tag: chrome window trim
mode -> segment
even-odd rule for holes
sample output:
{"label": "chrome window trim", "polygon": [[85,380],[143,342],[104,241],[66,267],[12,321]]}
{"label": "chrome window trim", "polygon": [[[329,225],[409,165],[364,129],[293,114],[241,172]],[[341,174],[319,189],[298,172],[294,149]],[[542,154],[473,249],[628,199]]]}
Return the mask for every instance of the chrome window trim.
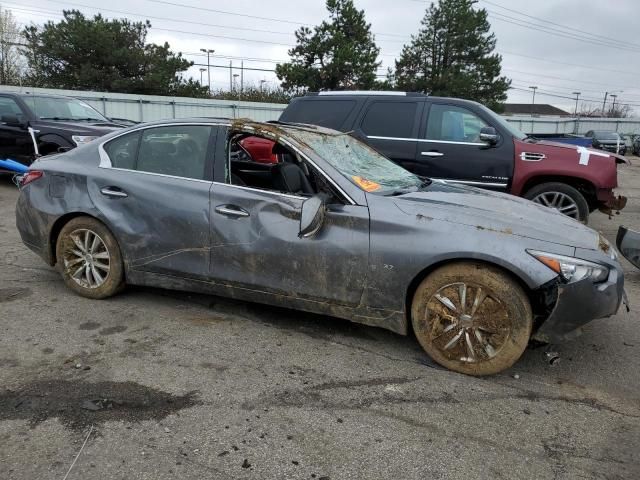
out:
{"label": "chrome window trim", "polygon": [[[232,127],[231,122],[172,122],[150,125],[143,125],[131,128],[122,133],[101,142],[98,146],[99,158],[100,156],[99,168],[107,168],[117,170],[147,174],[162,176],[170,178],[175,178],[201,182],[214,183],[220,183],[207,180],[202,180],[143,171],[113,167],[110,158],[103,147],[108,143],[128,134],[148,129],[154,128],[176,126],[215,126]],[[279,138],[280,141],[290,147],[298,153],[316,169],[352,206],[358,204],[330,177],[314,162],[306,155],[285,139]],[[264,192],[273,193],[294,198],[309,198],[265,190],[255,189],[225,183],[221,183],[222,184]],[[248,126],[243,128],[246,130],[255,131],[254,127]],[[260,132],[261,136],[272,136],[267,132]],[[227,162],[230,172],[230,159],[228,155]],[[271,137],[275,141],[275,135]]]}
{"label": "chrome window trim", "polygon": [[455,141],[435,140],[430,139],[410,138],[396,137],[374,136],[367,136],[367,138],[383,140],[406,141],[411,141],[429,143],[453,144],[458,145],[484,146],[488,145],[486,143],[470,142],[459,142]]}
{"label": "chrome window trim", "polygon": [[[314,162],[305,154],[285,139],[281,137],[277,138],[269,132],[259,132],[259,135],[266,137],[271,137],[271,140],[278,141],[294,150],[297,153],[315,168],[344,198],[350,205],[357,205],[357,203],[329,176]],[[247,126],[240,130],[256,131],[252,126]],[[231,169],[230,161],[230,155],[227,155],[227,165],[230,173]],[[302,198],[308,198],[307,196]]]}
{"label": "chrome window trim", "polygon": [[507,187],[508,183],[485,182],[477,181],[457,180],[437,178],[433,177],[432,180],[436,180],[444,182],[444,183],[463,184],[474,186],[502,187]]}

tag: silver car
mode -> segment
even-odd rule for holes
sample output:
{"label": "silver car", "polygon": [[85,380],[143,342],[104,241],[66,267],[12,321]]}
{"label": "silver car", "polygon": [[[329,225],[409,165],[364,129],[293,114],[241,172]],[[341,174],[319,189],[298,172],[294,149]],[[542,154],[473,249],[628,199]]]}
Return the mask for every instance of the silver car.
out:
{"label": "silver car", "polygon": [[423,348],[435,361],[452,370],[477,376],[496,373],[515,364],[531,339],[554,343],[571,337],[590,320],[615,314],[623,298],[623,273],[614,248],[595,231],[555,211],[515,197],[416,177],[347,134],[312,126],[209,118],[145,124],[118,131],[71,151],[36,161],[23,179],[16,212],[18,229],[25,244],[51,265],[56,265],[68,287],[82,296],[98,299],[112,296],[129,284],[195,291],[326,314],[404,334],[412,329]]}

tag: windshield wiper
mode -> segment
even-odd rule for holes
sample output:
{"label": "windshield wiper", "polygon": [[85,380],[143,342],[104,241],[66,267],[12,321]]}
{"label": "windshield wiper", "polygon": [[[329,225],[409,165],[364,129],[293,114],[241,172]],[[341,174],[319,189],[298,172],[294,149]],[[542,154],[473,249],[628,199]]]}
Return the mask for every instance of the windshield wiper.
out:
{"label": "windshield wiper", "polygon": [[73,121],[74,119],[66,117],[60,117],[54,116],[56,117],[39,117],[41,121],[42,120],[47,120],[66,121]]}
{"label": "windshield wiper", "polygon": [[427,187],[432,184],[432,180],[426,177],[419,177],[422,181],[419,185],[415,185],[399,188],[392,191],[386,194],[386,196],[397,196],[412,193],[418,192],[423,190]]}
{"label": "windshield wiper", "polygon": [[84,117],[86,118],[74,118],[74,120],[79,121],[89,121],[104,122],[108,122],[108,120],[104,119],[94,118],[88,117]]}

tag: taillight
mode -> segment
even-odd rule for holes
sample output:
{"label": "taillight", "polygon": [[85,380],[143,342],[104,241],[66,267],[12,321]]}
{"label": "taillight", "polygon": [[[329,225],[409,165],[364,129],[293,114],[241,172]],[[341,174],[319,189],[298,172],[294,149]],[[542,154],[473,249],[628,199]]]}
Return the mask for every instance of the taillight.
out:
{"label": "taillight", "polygon": [[23,175],[21,180],[20,182],[20,186],[23,187],[36,180],[37,180],[43,176],[43,171],[39,170],[29,170]]}

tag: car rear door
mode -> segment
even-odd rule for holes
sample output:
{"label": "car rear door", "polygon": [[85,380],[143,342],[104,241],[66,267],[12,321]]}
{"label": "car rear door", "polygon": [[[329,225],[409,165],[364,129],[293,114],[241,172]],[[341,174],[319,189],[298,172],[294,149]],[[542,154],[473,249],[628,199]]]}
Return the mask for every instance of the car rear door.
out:
{"label": "car rear door", "polygon": [[484,127],[493,127],[500,133],[499,127],[493,124],[490,118],[472,105],[466,105],[443,101],[430,100],[427,104],[421,121],[419,145],[417,149],[415,167],[411,170],[416,174],[449,181],[498,190],[506,190],[513,175],[514,161],[514,145],[511,137],[501,134],[497,144],[493,146],[479,140],[480,129]]}
{"label": "car rear door", "polygon": [[411,171],[415,162],[419,122],[424,104],[424,100],[418,97],[402,97],[382,98],[371,96],[365,105],[354,128],[354,135],[393,161]]}
{"label": "car rear door", "polygon": [[117,238],[126,263],[130,270],[185,277],[202,278],[208,277],[209,253],[209,193],[212,182],[211,150],[214,145],[217,127],[204,124],[170,124],[140,129],[108,141],[103,147],[101,165],[96,175],[88,179],[92,199]]}
{"label": "car rear door", "polygon": [[210,274],[213,281],[253,295],[263,294],[283,299],[292,298],[315,302],[331,302],[338,305],[354,306],[359,304],[366,281],[369,247],[369,209],[345,198],[343,202],[328,205],[324,225],[317,235],[309,238],[299,238],[302,203],[309,197],[282,193],[267,189],[233,185],[227,182],[228,161],[225,135],[221,132],[218,136],[214,174],[216,179],[211,190],[211,245]]}

